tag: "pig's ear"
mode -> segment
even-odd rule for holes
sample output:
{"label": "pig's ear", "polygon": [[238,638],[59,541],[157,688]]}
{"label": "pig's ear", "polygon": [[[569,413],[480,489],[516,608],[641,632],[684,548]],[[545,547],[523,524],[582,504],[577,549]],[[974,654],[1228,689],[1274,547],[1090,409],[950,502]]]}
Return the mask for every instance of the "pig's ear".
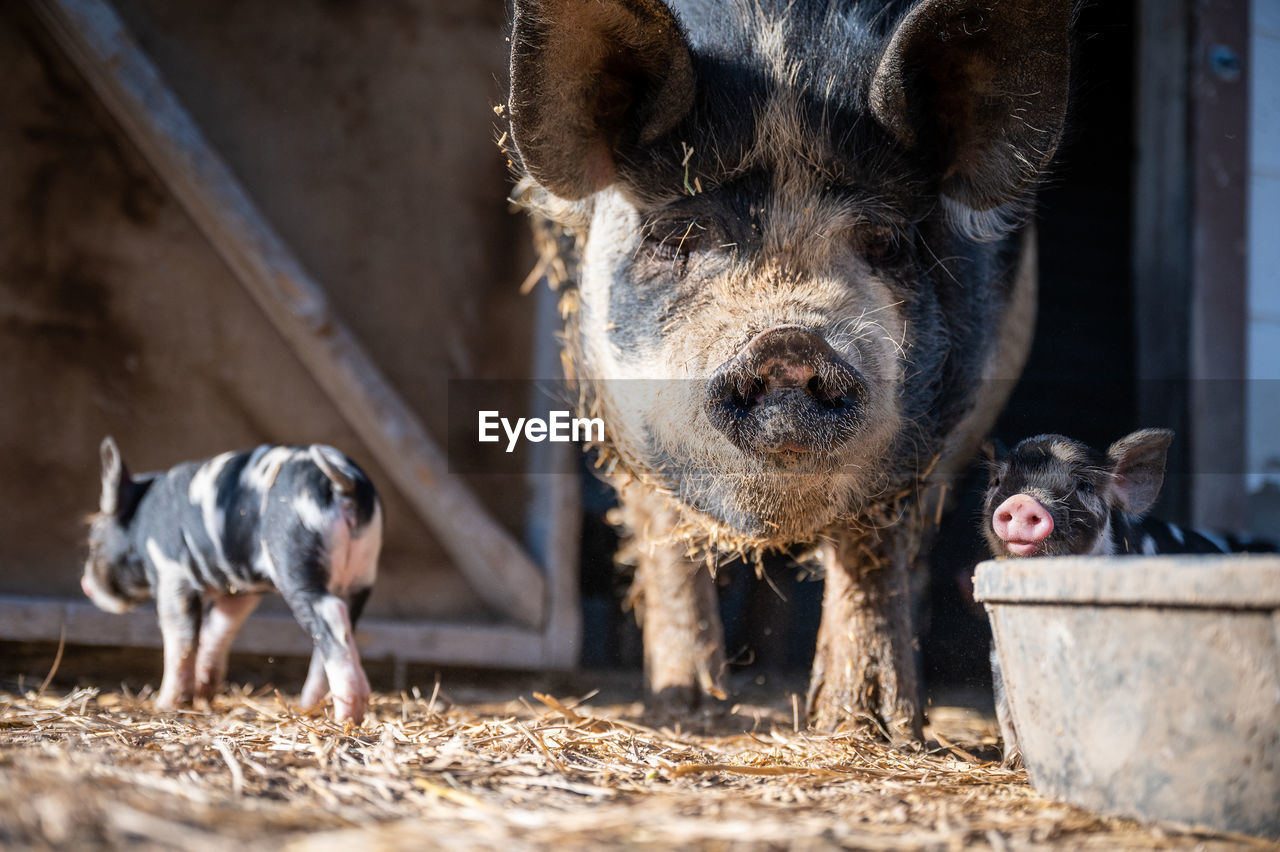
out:
{"label": "pig's ear", "polygon": [[569,201],[584,198],[614,182],[620,153],[656,141],[686,116],[693,102],[694,80],[690,52],[675,16],[658,0],[516,0],[511,41],[511,87],[509,105],[512,138],[527,172],[552,193]]}
{"label": "pig's ear", "polygon": [[1007,454],[1007,450],[1004,445],[994,439],[984,440],[979,449],[981,461],[988,473],[989,479],[989,484],[995,484],[1002,472],[1001,462]]}
{"label": "pig's ear", "polygon": [[100,509],[103,514],[114,515],[122,504],[122,494],[131,484],[130,476],[115,441],[111,436],[106,436],[100,445],[102,489],[100,500]]}
{"label": "pig's ear", "polygon": [[1144,429],[1135,432],[1118,441],[1109,448],[1108,454],[1113,466],[1112,492],[1118,502],[1119,507],[1130,514],[1142,514],[1155,502],[1163,483],[1167,452],[1174,433],[1166,429]]}
{"label": "pig's ear", "polygon": [[882,55],[870,86],[870,107],[877,118],[903,145],[924,155],[940,170],[942,193],[974,210],[987,210],[1013,200],[1034,184],[1055,153],[1062,133],[1068,97],[1070,59],[1069,32],[1073,0],[924,0],[902,19]]}

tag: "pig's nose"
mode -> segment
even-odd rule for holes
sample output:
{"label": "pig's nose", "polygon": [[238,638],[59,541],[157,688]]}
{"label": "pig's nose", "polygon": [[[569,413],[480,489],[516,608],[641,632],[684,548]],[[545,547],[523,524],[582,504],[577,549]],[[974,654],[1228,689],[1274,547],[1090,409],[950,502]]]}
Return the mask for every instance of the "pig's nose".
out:
{"label": "pig's nose", "polygon": [[762,454],[787,452],[804,453],[836,449],[852,435],[861,414],[866,391],[862,378],[821,336],[799,326],[781,326],[759,333],[739,354],[719,368],[708,382],[706,409],[711,422],[745,453]]}
{"label": "pig's nose", "polygon": [[1054,527],[1053,519],[1044,506],[1028,494],[1020,493],[1007,498],[995,511],[993,517],[993,527],[997,535],[1004,541],[1025,544],[1037,543],[1046,539],[1052,534]]}

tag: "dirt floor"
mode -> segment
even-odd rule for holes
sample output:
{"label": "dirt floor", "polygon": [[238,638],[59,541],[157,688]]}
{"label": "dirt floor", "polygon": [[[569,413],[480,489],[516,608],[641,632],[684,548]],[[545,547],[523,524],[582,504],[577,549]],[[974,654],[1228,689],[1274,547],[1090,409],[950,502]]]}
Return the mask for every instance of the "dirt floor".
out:
{"label": "dirt floor", "polygon": [[[933,706],[925,745],[896,749],[859,735],[822,736],[799,730],[795,694],[745,683],[738,691],[754,700],[676,724],[656,724],[634,700],[637,678],[586,674],[540,680],[555,696],[536,691],[540,679],[446,676],[429,689],[377,695],[365,726],[352,730],[290,710],[290,698],[271,687],[235,687],[206,710],[156,715],[149,706],[150,689],[14,684],[0,692],[0,849],[226,849],[229,840],[246,849],[593,849],[608,845],[633,848],[1082,849],[1227,849],[1268,846],[1246,838],[1101,817],[1039,798],[1022,773],[998,768],[993,719],[969,708]],[[605,689],[590,696],[593,681]]]}

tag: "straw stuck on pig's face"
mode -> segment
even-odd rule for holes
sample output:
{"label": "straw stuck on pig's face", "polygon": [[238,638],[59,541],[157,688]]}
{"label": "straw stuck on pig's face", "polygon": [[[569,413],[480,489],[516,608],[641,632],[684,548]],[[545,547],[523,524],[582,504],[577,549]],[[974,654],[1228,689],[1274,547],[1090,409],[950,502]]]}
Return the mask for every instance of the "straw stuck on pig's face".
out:
{"label": "straw stuck on pig's face", "polygon": [[633,470],[677,496],[683,504],[749,537],[792,541],[806,537],[885,491],[886,471],[902,421],[905,347],[911,347],[907,302],[915,301],[908,282],[914,262],[907,223],[890,233],[849,204],[819,201],[778,200],[768,207],[769,187],[760,185],[760,206],[745,201],[740,219],[717,212],[747,190],[737,184],[707,191],[706,196],[645,209],[617,192],[597,201],[580,292],[584,375],[607,378],[594,388],[617,455]]}

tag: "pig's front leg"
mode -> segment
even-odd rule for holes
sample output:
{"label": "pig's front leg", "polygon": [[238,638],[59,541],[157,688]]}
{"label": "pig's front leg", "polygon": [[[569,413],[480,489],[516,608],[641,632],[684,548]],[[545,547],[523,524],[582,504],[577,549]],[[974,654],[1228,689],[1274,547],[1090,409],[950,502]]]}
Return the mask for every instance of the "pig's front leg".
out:
{"label": "pig's front leg", "polygon": [[174,572],[161,571],[157,572],[156,601],[164,648],[164,672],[160,689],[155,699],[155,708],[162,710],[169,710],[190,705],[195,691],[195,660],[202,613],[201,595]]}
{"label": "pig's front leg", "polygon": [[908,567],[916,549],[903,546],[899,535],[871,542],[850,531],[822,546],[821,558],[825,573],[824,601],[809,693],[809,721],[815,728],[829,732],[845,727],[869,727],[896,741],[922,738],[922,729],[909,600]]}
{"label": "pig's front leg", "polygon": [[624,517],[633,537],[631,545],[637,565],[632,597],[642,627],[646,684],[652,702],[661,710],[683,714],[707,702],[708,697],[724,699],[725,656],[723,635],[714,580],[705,564],[685,558],[682,547],[665,541],[675,519],[667,508],[654,508],[655,498],[647,495],[636,500],[623,499]]}
{"label": "pig's front leg", "polygon": [[206,614],[200,630],[195,669],[197,697],[210,701],[225,678],[230,647],[244,621],[258,605],[261,596],[254,594],[244,595],[224,595],[217,597]]}
{"label": "pig's front leg", "polygon": [[[337,595],[311,589],[300,589],[285,593],[286,599],[298,620],[311,636],[315,644],[315,652],[321,661],[324,678],[333,697],[335,720],[360,723],[364,718],[370,692],[369,684],[361,664],[355,640],[354,626],[367,591],[358,597],[354,596],[350,604]],[[323,685],[315,656],[303,692],[303,705],[316,704],[323,698]]]}

